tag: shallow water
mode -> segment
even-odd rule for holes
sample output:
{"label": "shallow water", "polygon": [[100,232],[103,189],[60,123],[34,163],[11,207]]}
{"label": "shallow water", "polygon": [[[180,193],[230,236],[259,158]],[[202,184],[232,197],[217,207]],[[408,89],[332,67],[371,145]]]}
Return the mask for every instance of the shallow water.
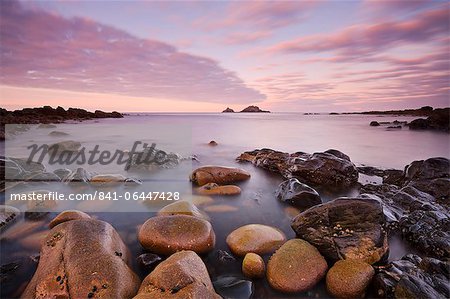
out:
{"label": "shallow water", "polygon": [[[220,263],[217,257],[218,250],[228,250],[225,241],[226,236],[237,227],[251,223],[260,223],[278,227],[290,238],[295,237],[289,222],[295,210],[275,199],[274,192],[277,186],[282,180],[279,176],[246,164],[237,163],[235,159],[241,152],[265,147],[288,152],[302,151],[307,152],[324,151],[331,148],[337,149],[349,155],[354,163],[380,167],[401,169],[412,161],[437,156],[449,157],[449,134],[424,131],[411,131],[406,128],[391,131],[383,127],[369,127],[370,120],[386,121],[401,120],[411,121],[410,117],[396,117],[353,115],[321,115],[275,114],[152,114],[141,116],[131,115],[121,119],[107,119],[77,123],[58,124],[56,129],[32,129],[7,142],[5,146],[6,156],[26,157],[29,153],[26,147],[34,143],[50,143],[66,140],[78,141],[88,148],[97,143],[107,150],[129,149],[135,140],[157,143],[158,148],[179,153],[186,157],[195,154],[199,161],[185,161],[176,169],[155,171],[146,173],[128,172],[120,165],[82,165],[85,169],[102,174],[107,173],[117,173],[142,179],[145,183],[140,187],[115,188],[111,190],[148,190],[154,188],[174,188],[182,194],[181,198],[199,203],[200,197],[192,195],[192,186],[187,177],[191,170],[202,165],[220,165],[242,167],[252,174],[251,180],[239,184],[243,191],[239,196],[207,198],[199,207],[203,209],[213,206],[225,205],[236,208],[228,212],[207,212],[216,233],[217,244],[214,251],[203,257],[213,281],[221,275],[234,275],[241,278],[240,259],[235,262]],[[39,253],[39,246],[30,236],[36,233],[46,231],[47,222],[57,213],[51,213],[41,223],[22,219],[11,228],[2,234],[1,249],[1,265],[19,260],[23,262],[13,280],[2,283],[1,297],[18,297],[37,266],[27,257]],[[129,247],[134,259],[143,251],[137,241],[136,228],[160,209],[158,205],[147,206],[139,202],[119,206],[115,201],[107,209],[103,204],[100,208],[111,212],[93,212],[92,207],[86,207],[88,213],[113,225]],[[254,298],[282,298],[289,297],[271,290],[264,279],[255,281]],[[413,250],[398,237],[392,237],[390,241],[390,259],[396,259]],[[79,192],[79,189],[70,189],[67,185],[53,183],[48,185],[31,184],[23,188],[27,190],[59,188]],[[325,202],[342,195],[351,196],[357,194],[355,189],[339,194],[318,190]],[[322,283],[309,292],[295,297],[327,297]],[[80,208],[79,203],[59,203],[58,209]],[[70,136],[60,137],[49,137],[48,133],[55,130],[66,132]],[[147,273],[133,260],[133,269],[143,278]],[[214,148],[206,144],[213,139],[220,144]],[[45,164],[48,170],[55,170],[61,166]],[[129,212],[118,211],[134,211],[131,218]],[[77,168],[73,165],[66,168]]]}

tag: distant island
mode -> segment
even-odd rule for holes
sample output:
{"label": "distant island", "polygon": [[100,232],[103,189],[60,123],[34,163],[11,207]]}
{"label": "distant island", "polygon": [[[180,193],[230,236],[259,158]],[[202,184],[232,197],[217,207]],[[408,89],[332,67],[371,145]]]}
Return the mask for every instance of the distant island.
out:
{"label": "distant island", "polygon": [[[266,110],[262,110],[257,106],[252,105],[247,107],[238,113],[269,113],[271,112]],[[234,113],[236,112],[232,109],[228,107],[226,109],[221,112],[224,113]]]}

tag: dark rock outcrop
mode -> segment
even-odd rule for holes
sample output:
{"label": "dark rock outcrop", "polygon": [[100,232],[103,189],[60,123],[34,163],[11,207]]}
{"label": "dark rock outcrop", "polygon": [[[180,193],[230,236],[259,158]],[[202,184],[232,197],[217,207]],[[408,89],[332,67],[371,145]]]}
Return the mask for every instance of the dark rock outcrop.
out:
{"label": "dark rock outcrop", "polygon": [[262,110],[257,106],[252,106],[254,105],[247,107],[241,111],[239,112],[244,113],[270,113],[270,111]]}
{"label": "dark rock outcrop", "polygon": [[298,237],[306,240],[312,244],[326,257],[331,260],[336,261],[340,259],[352,259],[363,260],[368,263],[373,264],[383,259],[388,253],[387,235],[384,229],[385,220],[381,204],[375,200],[366,198],[340,198],[311,208],[301,213],[294,218],[291,225]]}
{"label": "dark rock outcrop", "polygon": [[442,109],[434,109],[431,113],[426,119],[422,118],[416,119],[409,123],[409,128],[412,130],[436,130],[441,131],[450,132],[450,108],[444,108]]}
{"label": "dark rock outcrop", "polygon": [[276,190],[275,195],[280,201],[288,203],[293,206],[300,208],[308,208],[322,203],[320,196],[317,191],[307,185],[302,183],[296,178],[292,178],[281,183]]}
{"label": "dark rock outcrop", "polygon": [[358,171],[356,167],[350,160],[348,156],[336,150],[331,150],[321,153],[310,154],[299,152],[291,154],[277,151],[270,149],[262,149],[243,153],[236,160],[243,162],[250,162],[256,166],[275,172],[279,173],[287,179],[294,177],[304,182],[313,186],[319,186],[332,189],[347,188],[356,184],[358,180]]}
{"label": "dark rock outcrop", "polygon": [[390,263],[386,266],[379,268],[372,282],[373,291],[377,296],[385,298],[447,298],[450,292],[450,288],[448,283],[449,271],[450,267],[449,263],[432,258],[425,257],[423,259],[416,255],[408,254],[401,259]]}
{"label": "dark rock outcrop", "polygon": [[221,112],[224,113],[233,113],[236,112],[232,109],[228,107],[226,109]]}

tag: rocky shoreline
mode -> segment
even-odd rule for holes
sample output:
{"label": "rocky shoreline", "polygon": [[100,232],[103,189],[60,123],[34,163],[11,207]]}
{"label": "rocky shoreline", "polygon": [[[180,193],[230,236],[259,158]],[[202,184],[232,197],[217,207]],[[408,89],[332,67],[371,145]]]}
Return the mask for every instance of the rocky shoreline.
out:
{"label": "rocky shoreline", "polygon": [[[25,126],[28,124],[46,124],[50,128],[50,124],[59,123],[71,120],[76,121],[80,121],[99,118],[121,118],[124,116],[120,113],[115,111],[111,112],[106,112],[99,110],[95,110],[95,112],[90,112],[86,110],[78,108],[69,108],[66,110],[60,106],[53,108],[50,106],[45,106],[38,108],[26,108],[19,110],[9,111],[0,107],[0,140],[5,140],[5,124],[23,124],[23,126],[17,126],[17,132],[29,129]],[[11,134],[15,132],[7,132]]]}
{"label": "rocky shoreline", "polygon": [[[122,238],[110,224],[80,211],[73,210],[60,213],[49,224],[50,231],[43,236],[37,270],[23,293],[22,298],[56,297],[121,298],[226,298],[229,291],[240,286],[249,286],[243,298],[252,298],[252,282],[265,280],[274,291],[289,294],[304,294],[320,283],[324,283],[329,295],[338,298],[363,298],[367,295],[385,298],[445,298],[450,290],[447,283],[449,275],[450,237],[449,201],[450,195],[450,161],[444,157],[411,162],[402,170],[385,170],[367,166],[358,168],[346,154],[334,149],[318,153],[287,153],[269,149],[260,149],[242,153],[236,160],[241,163],[248,163],[281,176],[284,180],[274,191],[273,200],[278,200],[289,206],[301,208],[291,220],[291,227],[297,237],[290,238],[274,225],[251,223],[239,227],[225,236],[219,235],[206,210],[184,199],[166,206],[139,226],[135,237],[145,252],[139,256],[131,256]],[[234,167],[214,166],[203,166],[196,169],[189,175],[194,193],[208,191],[208,196],[232,196],[239,193],[226,191],[245,188],[245,182],[252,179],[252,171]],[[92,184],[98,181],[81,168],[75,172],[47,172],[41,164],[28,165],[21,163],[20,159],[3,157],[2,172],[30,173],[66,182],[76,178]],[[241,264],[243,280],[223,278],[212,281],[207,263],[210,259]],[[420,255],[408,254],[399,260],[389,261],[389,246],[388,239],[391,234],[400,234]],[[11,207],[1,206],[2,231],[17,227],[13,220],[21,212]],[[319,191],[325,188],[333,192],[355,188],[359,193],[352,197],[339,197],[323,203]],[[381,184],[362,184],[357,178],[360,173],[381,177]],[[146,267],[146,277],[141,281],[131,268],[132,259]],[[126,183],[127,178],[112,174],[102,174],[100,182]],[[224,251],[217,257],[210,256],[217,243],[225,242],[230,252]],[[15,275],[10,265],[2,265],[2,279]]]}

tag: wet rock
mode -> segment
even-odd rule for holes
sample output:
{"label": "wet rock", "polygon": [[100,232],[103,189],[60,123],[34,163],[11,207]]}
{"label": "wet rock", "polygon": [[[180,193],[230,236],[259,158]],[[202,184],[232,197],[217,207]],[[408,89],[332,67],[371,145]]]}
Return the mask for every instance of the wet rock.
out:
{"label": "wet rock", "polygon": [[163,169],[168,169],[173,168],[179,165],[183,159],[180,155],[172,152],[168,153],[162,150],[158,149],[154,146],[149,146],[151,147],[146,147],[143,151],[139,152],[133,152],[129,157],[125,166],[126,171],[133,170],[150,171],[154,170]]}
{"label": "wet rock", "polygon": [[0,205],[0,232],[4,231],[6,229],[14,223],[17,219],[17,218],[20,214],[20,210],[14,207],[6,205]]}
{"label": "wet rock", "polygon": [[139,285],[139,279],[127,265],[130,256],[128,250],[113,227],[106,222],[90,219],[84,219],[65,222],[56,226],[52,229],[46,238],[41,249],[39,265],[33,277],[22,295],[22,298],[54,298],[58,297],[69,298],[102,297],[107,298],[130,298],[137,292]]}
{"label": "wet rock", "polygon": [[358,180],[358,171],[356,167],[352,162],[348,160],[348,156],[336,150],[329,150],[329,152],[309,154],[299,152],[291,154],[276,151],[269,149],[261,149],[243,153],[236,159],[240,162],[246,161],[250,162],[256,166],[279,173],[287,179],[294,177],[308,184],[334,189],[347,188],[356,184]]}
{"label": "wet rock", "polygon": [[250,252],[261,254],[271,253],[280,247],[286,240],[284,233],[273,227],[260,224],[249,224],[238,228],[233,231],[227,236],[226,241],[227,244],[235,255],[242,256]]}
{"label": "wet rock", "polygon": [[264,261],[260,255],[253,253],[247,253],[244,258],[242,264],[242,271],[245,276],[249,278],[259,278],[264,277],[265,273],[265,265]]}
{"label": "wet rock", "polygon": [[24,179],[31,173],[36,173],[45,172],[45,167],[41,163],[28,161],[28,158],[20,158],[8,157],[0,156],[0,173],[1,177],[3,177],[7,180],[11,180]]}
{"label": "wet rock", "polygon": [[448,132],[450,131],[450,108],[444,108],[440,109],[434,109],[431,113],[429,117],[425,119],[421,118],[413,120],[409,124],[409,128],[412,130],[436,130]]}
{"label": "wet rock", "polygon": [[224,263],[224,264],[230,262],[234,262],[236,260],[235,257],[226,251],[222,250],[218,250],[217,255],[217,259],[218,257],[219,262]]}
{"label": "wet rock", "polygon": [[64,180],[71,172],[71,170],[62,168],[61,169],[57,169],[54,171],[52,172],[55,174],[62,180]]}
{"label": "wet rock", "polygon": [[225,276],[219,276],[213,283],[215,289],[218,294],[224,298],[237,299],[248,299],[253,298],[254,286],[252,281],[247,280],[237,277],[233,276],[229,276],[223,275]]}
{"label": "wet rock", "polygon": [[340,298],[364,298],[366,290],[375,273],[374,269],[367,263],[355,260],[339,260],[330,269],[327,274],[326,279],[327,290],[333,297]]}
{"label": "wet rock", "polygon": [[296,233],[298,237],[306,240],[315,246],[323,255],[331,260],[336,261],[340,259],[354,259],[363,260],[370,264],[376,263],[388,254],[388,250],[387,235],[383,227],[385,223],[382,205],[377,200],[366,198],[348,198],[342,197],[318,206],[313,207],[301,213],[293,219],[291,226]]}
{"label": "wet rock", "polygon": [[403,236],[417,248],[428,255],[435,256],[441,258],[450,258],[450,219],[447,213],[443,213],[435,211],[428,211],[418,210],[413,212],[409,215],[402,218],[399,223],[400,229]]}
{"label": "wet rock", "polygon": [[138,293],[134,298],[137,299],[152,298],[156,299],[161,298],[212,298],[217,299],[221,297],[215,291],[210,279],[205,265],[199,256],[194,251],[182,251],[173,254],[167,259],[158,265],[143,281]]}
{"label": "wet rock", "polygon": [[439,178],[450,178],[450,160],[445,158],[437,157],[424,160],[415,161],[405,167],[405,178],[411,181],[429,180]]}
{"label": "wet rock", "polygon": [[376,121],[371,121],[370,124],[370,126],[380,126],[380,123]]}
{"label": "wet rock", "polygon": [[24,214],[25,218],[31,220],[38,220],[43,218],[47,216],[49,212],[53,211],[57,206],[57,201],[51,199],[51,192],[47,190],[37,190],[26,193],[26,196],[28,199],[33,198],[33,200],[27,200],[26,205],[27,203],[27,209]]}
{"label": "wet rock", "polygon": [[64,132],[58,131],[53,131],[48,134],[51,136],[57,137],[68,136],[69,134]]}
{"label": "wet rock", "polygon": [[126,178],[122,175],[118,174],[103,174],[99,175],[93,175],[95,176],[91,177],[90,182],[96,184],[105,184],[110,183],[125,182]]}
{"label": "wet rock", "polygon": [[165,206],[158,212],[158,216],[164,216],[179,215],[179,214],[192,216],[206,220],[210,219],[207,215],[202,212],[193,204],[187,201],[182,200],[184,201],[178,201]]}
{"label": "wet rock", "polygon": [[49,224],[49,228],[52,228],[62,223],[73,220],[86,219],[91,219],[91,217],[87,214],[81,211],[75,210],[66,210],[57,215],[54,219],[51,220]]}
{"label": "wet rock", "polygon": [[405,256],[400,260],[394,261],[388,264],[388,266],[380,268],[374,278],[372,284],[375,292],[379,297],[392,298],[447,298],[450,292],[450,288],[448,284],[448,279],[450,263],[427,257],[423,259],[415,255],[410,254]]}
{"label": "wet rock", "polygon": [[402,126],[400,125],[397,125],[393,126],[389,126],[387,127],[388,131],[390,129],[402,129]]}
{"label": "wet rock", "polygon": [[63,182],[81,182],[86,183],[90,181],[93,175],[93,174],[89,172],[82,168],[78,168],[74,171],[73,171],[63,179]]}
{"label": "wet rock", "polygon": [[209,142],[208,145],[211,146],[216,146],[219,144],[215,141],[213,140]]}
{"label": "wet rock", "polygon": [[209,222],[199,218],[185,215],[175,215],[173,216],[158,216],[148,219],[141,227],[138,234],[138,239],[141,245],[146,249],[158,254],[169,255],[175,252],[183,250],[191,250],[200,254],[211,251],[215,245],[215,234],[213,228]]}
{"label": "wet rock", "polygon": [[250,178],[250,174],[246,171],[242,169],[230,167],[218,166],[203,166],[193,171],[190,176],[190,180],[200,186],[202,186],[208,183],[215,183],[220,185],[233,183],[246,180]]}
{"label": "wet rock", "polygon": [[147,270],[152,271],[162,260],[162,259],[159,255],[151,253],[145,253],[140,255],[139,255],[137,259],[138,264],[143,267]]}
{"label": "wet rock", "polygon": [[338,158],[351,162],[351,160],[349,156],[343,153],[338,150],[334,149],[329,149],[324,152],[324,153],[333,155]]}
{"label": "wet rock", "polygon": [[23,179],[27,181],[38,181],[49,182],[53,181],[54,182],[58,182],[61,180],[60,177],[53,173],[47,172],[30,172],[32,173],[28,173]]}
{"label": "wet rock", "polygon": [[219,186],[218,184],[214,183],[208,183],[196,189],[195,188],[195,192],[200,195],[237,195],[241,193],[241,189],[237,186],[233,185],[229,185]]}
{"label": "wet rock", "polygon": [[288,241],[275,252],[270,259],[267,266],[267,279],[271,287],[279,291],[288,293],[303,292],[313,288],[325,275],[328,268],[326,261],[316,248],[306,241],[299,239],[293,239]]}
{"label": "wet rock", "polygon": [[77,152],[81,146],[81,143],[79,142],[74,141],[70,140],[66,140],[68,141],[64,141],[53,144],[49,146],[49,150],[50,152],[55,151],[58,153],[67,152]]}
{"label": "wet rock", "polygon": [[322,203],[320,196],[317,191],[307,185],[302,183],[296,178],[292,178],[285,181],[280,184],[275,192],[276,197],[281,201],[286,202],[296,207],[301,208],[308,208]]}
{"label": "wet rock", "polygon": [[404,174],[402,170],[392,169],[387,169],[386,171],[385,169],[382,178],[383,176],[383,183],[388,184],[396,185],[398,186],[402,186],[404,183]]}
{"label": "wet rock", "polygon": [[3,283],[7,281],[12,279],[12,276],[14,276],[15,272],[19,269],[21,265],[20,261],[15,261],[17,262],[6,263],[8,264],[2,264],[0,267],[0,283]]}
{"label": "wet rock", "polygon": [[450,178],[438,178],[430,180],[416,181],[409,183],[409,185],[414,187],[433,196],[438,202],[446,205],[450,205]]}

